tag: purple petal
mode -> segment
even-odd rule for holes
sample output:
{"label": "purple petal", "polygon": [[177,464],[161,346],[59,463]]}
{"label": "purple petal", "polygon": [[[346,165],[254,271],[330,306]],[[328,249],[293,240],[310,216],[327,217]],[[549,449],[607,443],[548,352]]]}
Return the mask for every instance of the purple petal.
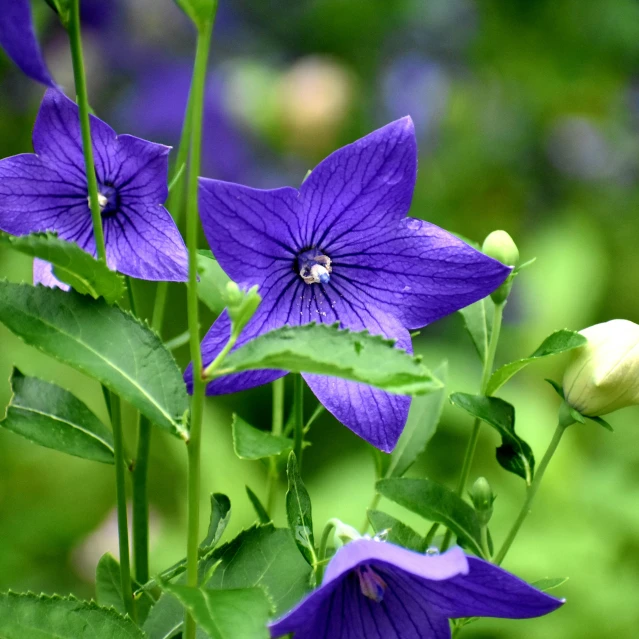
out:
{"label": "purple petal", "polygon": [[0,45],[20,69],[29,77],[50,87],[54,87],[55,83],[51,77],[42,56],[34,31],[29,0],[0,0]]}
{"label": "purple petal", "polygon": [[248,285],[262,284],[270,272],[285,265],[292,271],[296,262],[296,256],[303,247],[300,239],[299,224],[299,208],[298,191],[289,187],[272,190],[258,190],[236,184],[201,178],[199,193],[200,216],[208,243],[221,266],[234,281]]}
{"label": "purple petal", "polygon": [[53,265],[50,263],[35,257],[33,264],[33,278],[34,284],[41,284],[50,288],[61,288],[62,290],[69,291],[71,287],[57,279],[53,273]]}
{"label": "purple petal", "polygon": [[412,120],[407,117],[390,124],[347,146],[337,150],[315,168],[301,186],[300,192],[305,214],[303,223],[302,242],[304,247],[320,247],[330,258],[332,248],[354,245],[359,248],[388,228],[393,228],[406,214],[410,206],[416,178],[417,158],[416,142]]}
{"label": "purple petal", "polygon": [[344,250],[333,255],[333,278],[344,278],[354,290],[365,290],[378,306],[399,312],[406,328],[420,328],[476,301],[485,297],[502,284],[511,272],[510,268],[474,249],[451,234],[428,222],[406,217],[395,231],[357,251]]}

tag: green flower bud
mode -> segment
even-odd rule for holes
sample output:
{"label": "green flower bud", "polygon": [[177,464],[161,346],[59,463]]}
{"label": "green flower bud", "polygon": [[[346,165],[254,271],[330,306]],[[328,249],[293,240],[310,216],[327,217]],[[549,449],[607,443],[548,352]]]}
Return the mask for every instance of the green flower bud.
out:
{"label": "green flower bud", "polygon": [[[483,243],[482,250],[486,255],[495,259],[508,266],[515,267],[519,264],[519,250],[509,234],[502,230],[497,230],[489,234]],[[506,300],[511,290],[515,271],[513,271],[502,285],[491,294],[491,297],[496,304],[503,304]]]}
{"label": "green flower bud", "polygon": [[495,497],[487,480],[483,477],[479,477],[475,482],[472,487],[469,494],[481,524],[487,525],[493,513],[493,504]]}
{"label": "green flower bud", "polygon": [[227,282],[225,298],[228,313],[232,323],[232,331],[237,337],[254,314],[261,300],[257,286],[254,286],[247,291],[242,291],[235,282]]}
{"label": "green flower bud", "polygon": [[627,320],[616,319],[589,327],[579,332],[588,339],[588,343],[575,351],[564,375],[563,388],[566,402],[580,413],[590,417],[600,416],[628,406],[639,404],[639,325]]}

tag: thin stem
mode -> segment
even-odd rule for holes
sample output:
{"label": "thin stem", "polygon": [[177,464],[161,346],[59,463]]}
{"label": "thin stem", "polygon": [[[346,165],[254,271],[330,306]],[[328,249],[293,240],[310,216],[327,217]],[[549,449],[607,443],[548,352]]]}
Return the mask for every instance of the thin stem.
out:
{"label": "thin stem", "polygon": [[295,411],[294,430],[294,450],[298,466],[301,472],[303,450],[304,432],[303,403],[304,382],[301,375],[294,375],[294,407]]}
{"label": "thin stem", "polygon": [[[281,437],[283,429],[284,405],[284,378],[280,378],[272,383],[272,435]],[[269,470],[267,480],[266,499],[268,512],[272,517],[272,512],[274,504],[275,488],[279,478],[276,455],[269,458]]]}
{"label": "thin stem", "polygon": [[225,346],[209,365],[203,371],[201,376],[205,382],[210,380],[214,374],[220,367],[227,355],[232,349],[237,341],[238,335],[234,333],[232,333]]}
{"label": "thin stem", "polygon": [[82,47],[80,20],[80,0],[72,0],[68,30],[69,35],[77,100],[79,111],[86,176],[87,180],[89,201],[96,247],[98,259],[106,262],[106,251],[98,193],[98,188],[92,146],[89,113],[89,105]]}
{"label": "thin stem", "polygon": [[122,597],[126,612],[133,618],[135,614],[130,569],[126,492],[125,477],[125,466],[121,417],[120,399],[116,394],[112,394],[111,399],[112,419],[111,417],[114,445],[118,531],[121,581]]}
{"label": "thin stem", "polygon": [[320,541],[317,558],[314,567],[316,575],[316,580],[318,584],[321,584],[323,577],[323,572],[325,563],[329,537],[331,532],[337,528],[337,526],[340,522],[336,519],[331,519],[326,523]]}
{"label": "thin stem", "polygon": [[[189,254],[189,277],[187,293],[188,325],[190,336],[190,346],[193,365],[193,394],[191,404],[190,436],[187,448],[188,452],[188,474],[187,478],[188,508],[187,553],[187,585],[195,588],[198,584],[198,562],[201,442],[203,407],[206,383],[203,376],[202,354],[200,348],[198,294],[197,296],[197,256],[199,223],[198,208],[198,178],[200,171],[203,106],[207,67],[214,20],[214,15],[210,21],[198,29],[197,44],[192,83],[190,105],[192,128],[187,193],[187,221],[186,237]],[[184,639],[195,639],[196,625],[188,611],[185,616],[184,631]]]}
{"label": "thin stem", "polygon": [[480,527],[480,536],[481,546],[484,556],[488,560],[490,560],[491,555],[489,542],[488,539],[488,528],[487,524],[482,524]]}
{"label": "thin stem", "polygon": [[148,495],[148,470],[152,431],[152,425],[146,417],[138,413],[138,439],[136,457],[132,473],[133,489],[133,509],[132,513],[133,527],[133,551],[135,571],[136,582],[143,584],[149,580],[149,518]]}
{"label": "thin stem", "polygon": [[532,504],[540,485],[547,467],[557,448],[566,429],[566,424],[560,421],[557,426],[552,439],[540,464],[535,474],[534,480],[528,488],[525,501],[502,546],[494,559],[494,563],[501,564],[515,539],[523,523],[531,510]]}

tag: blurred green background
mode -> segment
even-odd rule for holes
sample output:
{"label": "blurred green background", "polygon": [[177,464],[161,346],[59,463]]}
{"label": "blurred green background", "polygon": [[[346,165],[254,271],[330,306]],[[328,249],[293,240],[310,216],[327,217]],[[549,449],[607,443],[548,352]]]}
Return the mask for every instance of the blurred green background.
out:
{"label": "blurred green background", "polygon": [[[267,187],[299,184],[310,167],[335,148],[407,113],[414,118],[419,139],[419,175],[411,213],[480,242],[493,228],[504,228],[517,240],[523,260],[538,258],[518,279],[507,310],[497,364],[528,355],[553,329],[577,329],[616,317],[639,320],[639,184],[639,4],[634,0],[311,0],[221,0],[207,99],[205,175]],[[549,617],[527,621],[483,620],[466,628],[463,637],[549,639],[635,637],[639,614],[639,455],[636,408],[611,415],[612,435],[591,423],[570,429],[552,463],[532,513],[504,566],[531,582],[546,577],[570,577],[556,593],[569,603]],[[0,430],[0,588],[94,595],[93,570],[101,554],[117,549],[112,468],[42,449]],[[95,111],[120,131],[176,145],[186,94],[194,35],[170,0],[83,0],[90,93]],[[360,526],[375,483],[372,457],[366,444],[325,414],[313,427],[305,460],[305,479],[313,499],[316,535],[330,516]],[[238,461],[232,450],[230,422],[234,411],[256,426],[269,427],[270,389],[207,401],[202,492],[204,526],[209,491],[228,493],[234,506],[228,537],[253,521],[244,484],[263,496],[266,475],[260,463]],[[153,441],[151,478],[152,568],[158,570],[185,554],[185,452],[178,442],[157,431]],[[502,396],[517,406],[517,428],[540,459],[554,429],[558,399],[543,377],[560,380],[565,360],[558,358],[531,366],[504,387]],[[43,90],[18,73],[0,53],[0,157],[31,151],[30,132]],[[430,367],[449,360],[450,391],[477,392],[481,368],[458,315],[424,329],[414,345]],[[12,365],[72,389],[102,417],[106,416],[98,384],[28,348],[0,325],[0,380],[8,380]],[[409,473],[454,484],[471,424],[469,416],[447,405],[440,428],[423,459]],[[502,470],[493,459],[498,436],[484,427],[472,476],[486,475],[498,496],[491,528],[498,544],[523,501],[523,482]],[[73,94],[66,40],[43,1],[33,3],[46,57],[57,80]],[[0,248],[0,274],[14,281],[30,280],[30,261]],[[174,286],[164,335],[169,339],[185,330],[184,291]],[[430,525],[383,501],[381,506],[424,532]],[[154,285],[137,282],[136,293],[144,312],[149,312]],[[9,402],[9,381],[0,381],[0,405]],[[282,485],[275,520],[284,525]],[[180,365],[189,363],[186,348],[176,352]],[[306,407],[310,415],[316,404],[309,392]],[[215,318],[204,312],[205,329]]]}

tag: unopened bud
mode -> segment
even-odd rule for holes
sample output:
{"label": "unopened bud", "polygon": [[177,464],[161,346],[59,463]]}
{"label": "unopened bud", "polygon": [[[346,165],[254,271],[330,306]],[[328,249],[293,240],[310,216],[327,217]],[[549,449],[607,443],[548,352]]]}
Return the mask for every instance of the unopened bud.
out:
{"label": "unopened bud", "polygon": [[495,497],[487,480],[483,477],[479,477],[473,485],[470,491],[470,497],[481,524],[484,525],[488,524],[493,512],[493,504]]}
{"label": "unopened bud", "polygon": [[[519,263],[519,252],[515,243],[509,234],[502,230],[498,230],[489,234],[484,241],[482,248],[483,253],[497,260],[507,266],[516,267]],[[491,297],[496,304],[501,304],[507,299],[511,289],[514,275],[514,270],[503,284],[491,294]]]}
{"label": "unopened bud", "polygon": [[237,336],[251,319],[261,301],[261,297],[258,292],[258,287],[254,286],[246,291],[241,290],[235,282],[228,282],[226,288],[225,302],[226,302],[228,314],[231,320],[233,333]]}
{"label": "unopened bud", "polygon": [[587,416],[600,416],[628,406],[639,404],[639,325],[627,320],[616,319],[589,327],[579,332],[588,340],[586,344],[575,351],[564,375],[563,388],[566,402],[580,413]]}

